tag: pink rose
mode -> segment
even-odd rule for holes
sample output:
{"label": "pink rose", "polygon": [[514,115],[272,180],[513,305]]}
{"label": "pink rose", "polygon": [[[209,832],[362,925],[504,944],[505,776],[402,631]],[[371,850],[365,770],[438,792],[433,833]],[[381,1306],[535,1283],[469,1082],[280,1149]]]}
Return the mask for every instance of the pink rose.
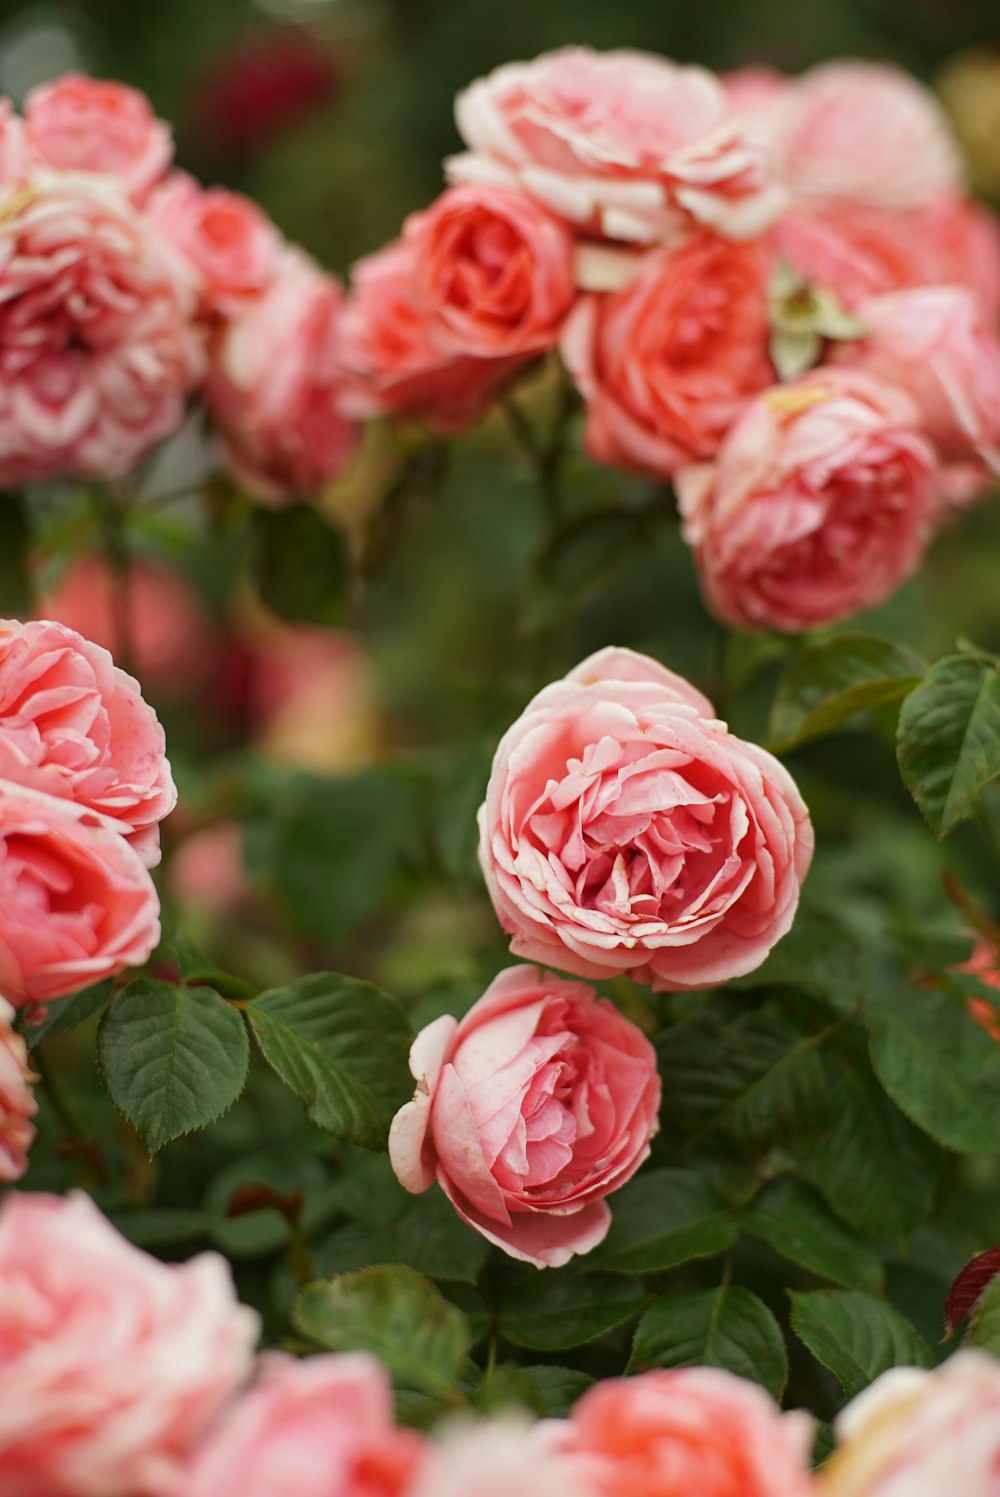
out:
{"label": "pink rose", "polygon": [[479,417],[494,394],[524,364],[522,359],[471,358],[442,349],[438,325],[418,299],[415,282],[415,254],[412,242],[397,241],[355,264],[352,274],[352,288],[342,315],[340,355],[349,377],[341,402],[341,410],[357,420],[379,415],[410,416],[425,419],[432,427],[446,433],[455,433]]}
{"label": "pink rose", "polygon": [[8,777],[22,772],[13,759],[16,751],[6,739],[0,739],[0,909],[0,990],[15,1006],[57,999],[147,960],[160,939],[158,894],[140,857],[120,834],[116,823],[69,801],[34,790]]}
{"label": "pink rose", "polygon": [[13,741],[34,772],[33,784],[113,819],[151,867],[159,860],[158,823],[173,809],[177,796],[165,753],[165,736],[154,711],[144,701],[137,681],[115,666],[110,653],[61,624],[45,621],[23,623],[0,620],[0,732]]}
{"label": "pink rose", "polygon": [[626,972],[660,991],[704,987],[753,971],[792,923],[814,844],[808,813],[787,770],[764,750],[729,733],[706,698],[654,660],[627,650],[605,649],[579,665],[566,678],[543,689],[502,739],[495,756],[485,803],[480,810],[480,860],[494,906],[516,955],[598,979]]}
{"label": "pink rose", "polygon": [[939,515],[935,450],[921,432],[917,410],[904,392],[848,367],[818,370],[760,396],[728,435],[714,464],[684,470],[676,480],[685,538],[694,547],[703,593],[711,612],[736,627],[799,631],[828,624],[883,602],[919,565]]}
{"label": "pink rose", "polygon": [[1000,320],[1000,222],[993,211],[970,198],[947,195],[937,199],[922,212],[915,232],[922,272],[921,279],[925,284],[946,283],[964,285],[977,296],[984,314],[993,324]]}
{"label": "pink rose", "polygon": [[174,152],[170,127],[156,118],[145,95],[122,84],[72,74],[30,90],[24,105],[25,142],[31,157],[40,165],[61,171],[99,173],[116,178],[127,195],[139,205],[168,169]]}
{"label": "pink rose", "polygon": [[311,495],[339,474],[354,455],[356,428],[340,415],[338,401],[344,378],[338,350],[342,292],[339,284],[300,252],[288,250],[269,285],[221,330],[215,346],[205,395],[232,470],[249,492],[265,502],[280,503],[302,495]]}
{"label": "pink rose", "polygon": [[375,694],[371,665],[359,640],[352,634],[319,627],[274,625],[263,628],[249,640],[253,651],[251,708],[254,719],[255,749],[271,761],[323,773],[344,772],[370,761],[376,743]]}
{"label": "pink rose", "polygon": [[899,213],[873,206],[848,205],[819,211],[797,211],[781,217],[770,238],[775,252],[802,278],[821,290],[832,291],[844,306],[853,310],[869,296],[927,282],[924,213]]}
{"label": "pink rose", "polygon": [[465,1222],[512,1257],[542,1267],[556,1267],[596,1246],[607,1234],[612,1215],[604,1198],[629,1180],[649,1154],[650,1141],[658,1129],[660,1086],[654,1049],[642,1033],[588,987],[530,966],[514,966],[499,974],[460,1023],[446,1014],[420,1032],[411,1050],[410,1066],[418,1085],[413,1099],[396,1114],[390,1133],[389,1156],[400,1183],[417,1194],[437,1180]]}
{"label": "pink rose", "polygon": [[172,1497],[350,1497],[405,1497],[425,1459],[425,1440],[415,1432],[394,1427],[391,1385],[379,1363],[364,1355],[317,1355],[300,1360],[278,1353],[263,1355],[258,1380],[215,1424],[172,1490]]}
{"label": "pink rose", "polygon": [[781,197],[768,175],[765,157],[753,135],[732,115],[721,82],[705,70],[634,51],[594,52],[585,48],[564,48],[527,62],[506,64],[460,93],[456,102],[456,124],[470,152],[446,163],[450,179],[519,186],[555,213],[586,230],[613,239],[650,243],[661,241],[685,222],[696,220],[731,238],[749,238],[760,233],[780,209]]}
{"label": "pink rose", "polygon": [[16,113],[9,99],[0,97],[0,188],[9,188],[15,186],[23,180],[26,164],[22,121]]}
{"label": "pink rose", "polygon": [[246,901],[251,890],[243,859],[244,830],[240,823],[225,821],[193,830],[179,845],[170,860],[166,874],[172,899],[193,915],[226,916],[238,910]]}
{"label": "pink rose", "polygon": [[35,1137],[35,1129],[30,1120],[38,1111],[31,1084],[36,1078],[30,1070],[24,1039],[12,1027],[16,1011],[0,997],[0,1181],[13,1182],[23,1176],[28,1167],[28,1152]]}
{"label": "pink rose", "polygon": [[129,472],[152,447],[182,423],[185,398],[202,372],[202,350],[192,325],[195,294],[179,260],[109,183],[91,177],[53,178],[28,188],[9,203],[0,219],[0,484],[13,485],[58,475],[107,478]]}
{"label": "pink rose", "polygon": [[581,1464],[563,1450],[565,1422],[552,1419],[528,1423],[510,1412],[486,1421],[453,1422],[438,1439],[410,1497],[509,1497],[516,1492],[517,1497],[597,1497],[595,1487],[578,1468]]}
{"label": "pink rose", "polygon": [[410,217],[403,232],[413,252],[413,296],[433,324],[436,342],[444,353],[491,358],[531,355],[553,347],[575,296],[572,237],[564,224],[519,191],[476,184],[447,190],[426,212]]}
{"label": "pink rose", "polygon": [[86,1196],[75,1192],[65,1199],[39,1194],[9,1195],[0,1211],[0,1458],[4,1497],[132,1497],[159,1489],[178,1467],[179,1459],[251,1370],[259,1317],[236,1301],[227,1263],[216,1254],[204,1254],[185,1264],[164,1264],[126,1242]]}
{"label": "pink rose", "polygon": [[204,189],[185,172],[174,172],[155,190],[148,208],[148,216],[193,268],[199,280],[205,311],[237,313],[246,297],[262,292],[277,267],[282,238],[264,212],[250,199],[219,187]]}
{"label": "pink rose", "polygon": [[840,1444],[823,1471],[823,1497],[937,1497],[950,1491],[965,1497],[994,1497],[1000,1465],[1000,1364],[982,1351],[959,1351],[934,1371],[913,1367],[896,1367],[880,1376],[848,1405],[834,1422]]}
{"label": "pink rose", "polygon": [[686,1367],[601,1382],[583,1395],[572,1412],[565,1449],[576,1457],[600,1497],[765,1497],[807,1497],[816,1490],[810,1469],[814,1420],[802,1411],[782,1413],[764,1388],[718,1368]]}
{"label": "pink rose", "polygon": [[571,317],[561,344],[565,361],[587,405],[586,450],[597,461],[669,476],[682,464],[714,454],[724,434],[750,397],[773,382],[775,374],[768,353],[768,258],[756,245],[736,245],[708,233],[698,233],[674,247],[648,252],[624,290],[599,298],[586,297]]}
{"label": "pink rose", "polygon": [[901,70],[874,62],[836,61],[812,68],[791,86],[784,124],[784,173],[796,201],[817,204],[863,204],[900,210],[921,207],[940,193],[957,190],[961,184],[961,165],[948,123],[933,94]]}

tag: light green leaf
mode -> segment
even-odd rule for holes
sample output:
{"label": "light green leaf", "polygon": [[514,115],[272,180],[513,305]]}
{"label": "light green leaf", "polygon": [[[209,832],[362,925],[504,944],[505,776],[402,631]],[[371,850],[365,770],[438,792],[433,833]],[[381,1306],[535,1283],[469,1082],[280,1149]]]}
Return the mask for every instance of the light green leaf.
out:
{"label": "light green leaf", "polygon": [[876,637],[861,635],[843,635],[805,645],[795,656],[781,678],[773,706],[770,728],[773,749],[783,752],[816,737],[831,733],[862,713],[876,707],[900,701],[919,684],[925,667],[918,657],[898,645]]}
{"label": "light green leaf", "polygon": [[793,1330],[822,1365],[836,1376],[847,1398],[853,1398],[882,1373],[897,1365],[934,1366],[934,1359],[930,1349],[912,1325],[889,1304],[871,1295],[853,1291],[841,1290],[791,1293]]}
{"label": "light green leaf", "polygon": [[764,1385],[779,1399],[788,1379],[787,1351],[779,1324],[767,1306],[748,1289],[738,1286],[657,1299],[647,1310],[636,1331],[629,1371],[638,1372],[652,1368],[703,1365],[720,1367]]}
{"label": "light green leaf", "polygon": [[822,1277],[850,1288],[879,1289],[884,1277],[883,1265],[877,1254],[848,1230],[830,1211],[821,1198],[807,1186],[789,1178],[773,1182],[762,1191],[742,1220],[744,1230],[768,1243],[780,1255]]}
{"label": "light green leaf", "polygon": [[897,738],[897,757],[902,778],[939,841],[957,825],[976,814],[980,792],[1000,771],[1000,671],[989,661],[973,655],[958,655],[938,661],[907,699],[900,713]]}
{"label": "light green leaf", "polygon": [[623,1273],[640,1273],[665,1270],[692,1259],[707,1257],[724,1251],[736,1240],[736,1224],[709,1183],[694,1171],[679,1169],[642,1170],[614,1199],[613,1222],[606,1240],[588,1256],[588,1266]]}

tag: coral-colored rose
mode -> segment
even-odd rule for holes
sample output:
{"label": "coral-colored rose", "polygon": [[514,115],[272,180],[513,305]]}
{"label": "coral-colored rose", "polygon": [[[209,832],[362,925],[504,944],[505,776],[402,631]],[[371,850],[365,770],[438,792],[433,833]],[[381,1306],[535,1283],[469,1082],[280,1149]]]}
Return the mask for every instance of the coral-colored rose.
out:
{"label": "coral-colored rose", "polygon": [[580,664],[565,679],[544,688],[505,735],[496,752],[484,806],[480,810],[480,859],[491,897],[515,955],[595,978],[626,972],[662,991],[707,986],[753,971],[791,925],[814,844],[808,813],[788,772],[769,753],[728,733],[705,697],[654,660],[627,650],[606,649]]}
{"label": "coral-colored rose", "polygon": [[764,1388],[718,1368],[692,1367],[648,1372],[638,1377],[603,1381],[583,1395],[572,1412],[565,1448],[577,1457],[600,1497],[765,1497],[806,1497],[816,1489],[809,1469],[814,1422],[805,1412],[782,1413]]}
{"label": "coral-colored rose", "polygon": [[1000,1459],[1000,1366],[992,1356],[969,1350],[957,1353],[933,1372],[918,1367],[897,1367],[883,1374],[847,1406],[834,1423],[840,1444],[823,1471],[820,1487],[823,1497],[936,1497],[951,1491],[966,1497],[995,1497]]}
{"label": "coral-colored rose", "polygon": [[132,200],[141,204],[169,167],[174,152],[170,128],[156,117],[145,95],[121,83],[70,75],[32,89],[24,104],[24,129],[26,146],[34,163],[61,171],[97,173],[114,177]]}
{"label": "coral-colored rose", "polygon": [[441,432],[455,433],[479,417],[495,392],[524,364],[522,359],[485,359],[458,355],[441,347],[439,328],[417,298],[414,276],[415,258],[413,242],[397,241],[355,264],[352,274],[352,288],[342,314],[340,356],[350,377],[341,400],[341,410],[357,420],[379,415],[410,416],[422,419]]}
{"label": "coral-colored rose", "polygon": [[819,66],[805,73],[789,90],[784,128],[784,172],[795,199],[801,202],[866,204],[901,210],[920,207],[942,192],[956,190],[962,182],[959,156],[942,110],[928,90],[899,69],[877,63],[838,61]]}
{"label": "coral-colored rose", "polygon": [[819,370],[766,393],[751,406],[726,439],[714,464],[685,470],[676,480],[686,539],[694,547],[704,596],[714,614],[736,627],[799,631],[831,623],[883,602],[919,565],[939,515],[937,456],[921,430],[916,406],[901,390],[849,368]]}
{"label": "coral-colored rose", "polygon": [[540,1267],[561,1265],[596,1246],[607,1233],[612,1218],[605,1197],[625,1183],[645,1160],[658,1125],[660,1086],[654,1050],[643,1034],[590,988],[530,966],[514,966],[499,974],[460,1023],[446,1014],[423,1030],[413,1044],[409,1064],[418,1084],[413,1100],[401,1109],[391,1125],[389,1151],[394,1170],[406,1189],[420,1193],[437,1180],[464,1221],[513,1257]]}
{"label": "coral-colored rose", "polygon": [[563,1450],[564,1421],[552,1419],[529,1423],[509,1413],[485,1422],[454,1422],[438,1435],[420,1481],[416,1485],[410,1497],[509,1497],[514,1492],[520,1497],[597,1497],[596,1489],[579,1467],[583,1464]]}
{"label": "coral-colored rose", "polygon": [[108,181],[80,176],[48,179],[24,189],[0,214],[0,484],[12,485],[57,475],[107,478],[128,472],[154,445],[182,424],[185,397],[202,373],[202,347],[191,322],[195,292],[181,261]]}
{"label": "coral-colored rose", "polygon": [[26,167],[26,154],[24,144],[22,122],[8,99],[0,97],[0,188],[10,188],[22,181]]}
{"label": "coral-colored rose", "polygon": [[[159,901],[145,864],[111,822],[68,800],[59,799],[6,778],[0,780],[0,992],[16,1006],[59,998],[147,960],[159,939]],[[14,747],[1,741],[0,775],[21,774],[20,768],[12,762]]]}
{"label": "coral-colored rose", "polygon": [[175,901],[195,914],[226,915],[238,909],[246,901],[250,886],[243,862],[244,832],[242,826],[234,822],[221,822],[194,831],[182,841],[170,860],[167,873],[171,894]]}
{"label": "coral-colored rose", "polygon": [[595,52],[575,46],[543,55],[530,62],[506,64],[460,93],[456,102],[456,122],[470,153],[450,159],[446,166],[452,182],[478,181],[519,186],[561,217],[608,238],[647,243],[659,242],[684,222],[698,221],[731,238],[749,238],[763,231],[782,204],[755,136],[731,114],[722,83],[705,70],[634,51]]}
{"label": "coral-colored rose", "polygon": [[288,250],[268,287],[223,328],[215,345],[205,394],[233,472],[252,494],[265,502],[280,503],[302,495],[311,495],[336,476],[352,458],[357,440],[355,427],[340,415],[338,402],[344,379],[339,353],[339,322],[342,304],[341,286],[300,252]]}
{"label": "coral-colored rose", "polygon": [[489,358],[528,355],[552,348],[575,297],[573,266],[574,241],[566,225],[519,191],[473,184],[447,190],[426,212],[410,217],[403,233],[412,247],[414,299],[433,321],[437,343],[445,352]]}
{"label": "coral-colored rose", "polygon": [[38,1110],[31,1084],[37,1078],[31,1073],[24,1039],[11,1027],[16,1012],[4,999],[0,999],[0,1181],[7,1182],[17,1181],[28,1168],[28,1153],[35,1136],[35,1129],[30,1120]]}
{"label": "coral-colored rose", "polygon": [[773,382],[774,372],[768,353],[768,257],[755,245],[735,245],[712,234],[698,233],[675,247],[648,252],[626,289],[606,296],[585,298],[571,317],[561,343],[564,357],[587,405],[586,450],[597,461],[670,476],[682,464],[714,455],[724,434],[750,397]]}
{"label": "coral-colored rose", "polygon": [[144,702],[138,683],[115,665],[110,653],[60,623],[46,621],[22,622],[0,620],[0,732],[13,741],[33,771],[33,782],[52,795],[65,796],[114,820],[151,867],[159,858],[158,824],[176,804],[176,791],[165,755],[165,736],[154,711]]}
{"label": "coral-colored rose", "polygon": [[129,1244],[84,1196],[10,1195],[0,1210],[0,1459],[4,1497],[129,1497],[162,1489],[184,1453],[250,1371],[258,1326],[257,1314],[237,1303],[227,1265],[217,1254],[205,1254],[183,1265],[164,1264]]}
{"label": "coral-colored rose", "polygon": [[943,278],[927,275],[923,212],[899,213],[873,206],[846,205],[838,208],[810,211],[797,211],[781,217],[770,239],[778,256],[789,264],[797,275],[821,289],[833,292],[844,306],[854,310],[867,297]]}
{"label": "coral-colored rose", "polygon": [[261,1357],[261,1372],[255,1384],[213,1427],[171,1492],[171,1497],[357,1497],[405,1497],[425,1459],[425,1440],[414,1431],[394,1427],[390,1379],[375,1360],[363,1355],[321,1355],[298,1360],[277,1352]]}
{"label": "coral-colored rose", "polygon": [[219,187],[204,189],[186,173],[175,172],[153,192],[147,214],[193,268],[199,280],[204,309],[209,312],[237,312],[245,297],[261,292],[278,266],[281,237],[265,213],[250,199]]}

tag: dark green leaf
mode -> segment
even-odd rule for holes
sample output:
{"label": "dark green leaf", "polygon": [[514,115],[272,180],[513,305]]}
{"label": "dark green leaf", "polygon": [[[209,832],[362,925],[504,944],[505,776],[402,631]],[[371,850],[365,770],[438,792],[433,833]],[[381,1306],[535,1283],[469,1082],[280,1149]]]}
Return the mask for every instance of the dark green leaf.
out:
{"label": "dark green leaf", "polygon": [[70,1030],[83,1023],[105,1007],[111,996],[112,984],[109,980],[84,989],[64,999],[46,1005],[48,1015],[39,1023],[25,1028],[24,1037],[29,1048],[33,1048],[43,1040]]}
{"label": "dark green leaf", "polygon": [[813,1273],[849,1288],[879,1289],[884,1277],[883,1265],[878,1255],[849,1231],[830,1211],[821,1198],[806,1185],[784,1178],[766,1187],[743,1218],[743,1229],[767,1242],[779,1254]]}
{"label": "dark green leaf", "polygon": [[738,1286],[657,1299],[647,1310],[636,1331],[629,1371],[638,1372],[652,1368],[697,1365],[718,1366],[762,1384],[780,1398],[788,1378],[787,1352],[779,1324],[767,1306],[748,1289]]}
{"label": "dark green leaf", "polygon": [[560,1350],[592,1341],[640,1312],[649,1297],[641,1285],[616,1276],[580,1274],[572,1270],[530,1274],[502,1296],[499,1312],[499,1324],[502,1335],[519,1345],[542,1351]]}
{"label": "dark green leaf", "polygon": [[474,1283],[488,1253],[489,1244],[461,1221],[452,1205],[440,1190],[432,1189],[417,1197],[409,1196],[396,1182],[396,1193],[399,1198],[397,1211],[391,1220],[378,1222],[356,1221],[340,1227],[321,1243],[315,1251],[316,1267],[326,1274],[349,1272],[370,1264],[403,1262],[430,1278]]}
{"label": "dark green leaf", "polygon": [[924,670],[923,662],[906,649],[877,637],[861,635],[840,635],[831,639],[810,643],[797,653],[781,678],[772,711],[770,730],[773,747],[783,752],[818,736],[830,733],[867,710],[899,701],[919,683]]}
{"label": "dark green leaf", "polygon": [[572,1407],[594,1382],[593,1378],[578,1370],[559,1366],[542,1364],[522,1367],[520,1371],[532,1383],[536,1396],[533,1406],[541,1417],[557,1419],[566,1417]]}
{"label": "dark green leaf", "polygon": [[334,626],[342,621],[344,599],[351,581],[351,565],[345,535],[331,525],[309,504],[299,504],[275,509],[258,506],[251,511],[250,563],[261,598],[279,617],[295,622]]}
{"label": "dark green leaf", "polygon": [[840,1290],[792,1293],[791,1327],[818,1361],[836,1376],[847,1398],[853,1398],[882,1373],[897,1365],[934,1366],[934,1359],[930,1349],[912,1325],[889,1304],[868,1294],[852,1291]]}
{"label": "dark green leaf", "polygon": [[976,1304],[970,1324],[967,1339],[968,1344],[990,1353],[994,1356],[1000,1356],[1000,1280],[994,1275]]}
{"label": "dark green leaf", "polygon": [[900,713],[897,740],[897,756],[902,777],[936,836],[942,840],[957,824],[975,815],[982,788],[1000,772],[1000,673],[993,664],[977,656],[963,655],[945,658],[933,666],[922,683],[908,696]]}
{"label": "dark green leaf", "polygon": [[682,1169],[642,1170],[614,1199],[613,1223],[606,1240],[588,1256],[588,1266],[626,1273],[665,1270],[692,1259],[707,1257],[725,1251],[736,1239],[736,1224],[709,1183],[696,1172]]}

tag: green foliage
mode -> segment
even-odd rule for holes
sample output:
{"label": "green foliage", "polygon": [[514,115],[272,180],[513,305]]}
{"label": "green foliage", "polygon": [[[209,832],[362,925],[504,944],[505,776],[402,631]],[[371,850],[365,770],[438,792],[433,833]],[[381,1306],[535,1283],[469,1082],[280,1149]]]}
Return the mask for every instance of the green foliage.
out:
{"label": "green foliage", "polygon": [[994,660],[971,654],[948,657],[936,663],[905,702],[899,716],[897,752],[901,776],[936,836],[941,840],[961,822],[975,816],[982,788],[1000,773],[1000,673]]}
{"label": "green foliage", "polygon": [[645,1313],[636,1331],[629,1369],[633,1373],[655,1367],[705,1365],[721,1367],[762,1384],[780,1398],[788,1379],[788,1360],[782,1331],[772,1312],[753,1292],[741,1286],[723,1288],[659,1299]]}
{"label": "green foliage", "polygon": [[864,1293],[840,1290],[792,1293],[792,1329],[817,1360],[835,1375],[847,1398],[852,1398],[883,1372],[897,1365],[934,1366],[934,1359],[930,1349],[909,1322],[886,1302]]}
{"label": "green foliage", "polygon": [[559,1351],[591,1341],[637,1315],[649,1298],[641,1283],[615,1276],[596,1274],[582,1274],[572,1269],[527,1275],[504,1294],[499,1305],[498,1324],[501,1334],[517,1345],[540,1351]]}
{"label": "green foliage", "polygon": [[806,644],[794,657],[779,682],[772,709],[770,731],[778,749],[784,751],[834,731],[865,712],[900,702],[919,683],[925,667],[913,653],[887,640],[853,633]]}
{"label": "green foliage", "polygon": [[615,1197],[613,1223],[606,1240],[588,1256],[588,1265],[621,1273],[643,1273],[666,1270],[693,1259],[709,1257],[723,1252],[735,1242],[738,1227],[710,1183],[696,1171],[680,1169],[645,1170]]}
{"label": "green foliage", "polygon": [[982,1294],[975,1307],[969,1329],[968,1344],[1000,1357],[1000,1280],[995,1275]]}
{"label": "green foliage", "polygon": [[822,1278],[850,1288],[879,1289],[884,1275],[882,1263],[877,1253],[843,1226],[813,1191],[795,1180],[779,1180],[765,1188],[742,1219],[743,1229],[766,1242],[779,1254]]}
{"label": "green foliage", "polygon": [[109,980],[47,1005],[47,1014],[39,1023],[28,1025],[25,1030],[25,1038],[29,1048],[34,1048],[43,1040],[70,1031],[104,1009],[111,997],[112,985]]}
{"label": "green foliage", "polygon": [[323,518],[313,506],[303,503],[277,509],[255,506],[250,517],[250,567],[262,601],[280,617],[293,622],[335,626],[342,621],[345,596],[351,581],[352,571],[345,535]]}

